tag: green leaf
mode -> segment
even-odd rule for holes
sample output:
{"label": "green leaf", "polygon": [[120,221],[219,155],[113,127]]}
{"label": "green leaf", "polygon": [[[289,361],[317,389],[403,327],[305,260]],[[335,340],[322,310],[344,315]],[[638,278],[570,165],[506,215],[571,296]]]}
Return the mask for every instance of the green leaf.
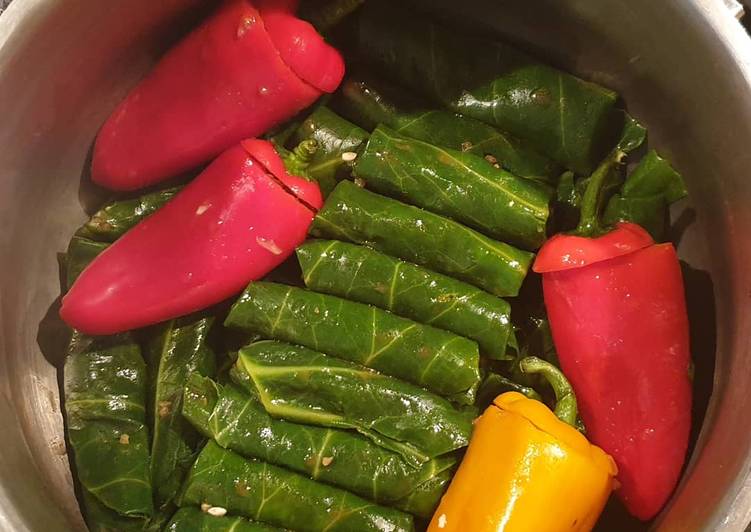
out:
{"label": "green leaf", "polygon": [[489,238],[452,220],[365,190],[350,182],[344,181],[337,186],[315,218],[309,233],[317,237],[343,240],[367,245],[384,253],[403,259],[466,282],[500,297],[517,295],[534,255]]}
{"label": "green leaf", "polygon": [[636,223],[647,229],[656,241],[665,240],[669,218],[669,205],[685,197],[687,192],[682,176],[672,168],[668,161],[658,155],[656,151],[651,150],[628,177],[622,187],[620,193],[611,198],[604,213],[604,221],[611,224],[620,221],[628,221]]}
{"label": "green leaf", "polygon": [[164,529],[165,532],[283,532],[283,529],[237,516],[224,516],[220,517],[214,516],[202,511],[198,508],[186,507],[178,510]]}
{"label": "green leaf", "polygon": [[215,375],[215,355],[205,342],[214,320],[210,317],[198,318],[189,316],[165,322],[148,330],[144,353],[148,364],[149,378],[149,419],[152,434],[151,453],[151,479],[156,491],[156,500],[160,506],[170,502],[176,494],[193,459],[200,436],[180,415],[183,399],[183,387],[188,376],[195,371],[206,376]]}
{"label": "green leaf", "polygon": [[78,277],[89,264],[111,244],[101,242],[97,242],[87,238],[76,235],[74,235],[69,243],[66,254],[66,264],[65,268],[66,274],[66,285],[68,290]]}
{"label": "green leaf", "polygon": [[[414,468],[398,454],[379,447],[368,439],[352,431],[305,425],[271,417],[258,399],[230,386],[222,386],[193,373],[186,388],[183,414],[198,430],[221,446],[247,457],[260,459],[305,475],[315,480],[337,486],[379,503],[388,505],[405,497],[453,466],[458,458],[451,456],[441,457]],[[443,492],[438,485],[432,490],[423,490],[422,498],[437,505]]]}
{"label": "green leaf", "polygon": [[193,505],[208,504],[226,509],[231,514],[238,514],[279,527],[311,532],[325,530],[332,532],[356,531],[361,532],[389,530],[395,532],[410,531],[414,530],[411,516],[398,510],[377,505],[341,489],[311,480],[301,475],[258,460],[244,458],[239,455],[221,448],[214,441],[209,441],[194,464],[185,485],[182,500],[182,505]]}
{"label": "green leaf", "polygon": [[181,187],[174,187],[149,193],[136,198],[114,201],[96,212],[79,230],[76,234],[95,240],[105,242],[113,242],[138,223],[160,208],[176,195],[180,191]]}
{"label": "green leaf", "polygon": [[291,286],[262,282],[252,282],[233,306],[225,322],[226,326],[257,333],[268,339],[276,339],[301,345],[369,367],[443,395],[472,404],[479,379],[479,354],[477,343],[452,333],[424,325],[394,315],[378,308]]}
{"label": "green leaf", "polygon": [[321,33],[326,33],[339,24],[361,6],[365,0],[307,0],[300,5],[298,16],[303,19],[308,21]]}
{"label": "green leaf", "polygon": [[416,487],[408,496],[393,503],[394,507],[424,519],[429,519],[433,514],[437,508],[442,494],[446,492],[454,475],[454,469],[447,469],[434,476],[426,482]]}
{"label": "green leaf", "polygon": [[474,411],[461,411],[453,407],[448,401],[418,387],[358,365],[321,354],[306,348],[270,341],[253,343],[240,351],[237,364],[231,375],[235,382],[259,398],[267,412],[272,416],[307,424],[356,430],[385,448],[397,452],[416,467],[421,463],[468,445]]}
{"label": "green leaf", "polygon": [[674,170],[668,161],[658,155],[656,151],[651,150],[628,177],[623,186],[622,195],[628,198],[644,198],[659,195],[663,196],[668,204],[673,203],[685,197],[688,193],[682,176]]}
{"label": "green leaf", "polygon": [[624,120],[624,124],[620,139],[617,144],[617,148],[624,153],[629,153],[640,147],[645,141],[647,136],[647,132],[646,128],[629,114],[623,111]]}
{"label": "green leaf", "polygon": [[103,506],[126,517],[150,517],[153,513],[152,488],[149,473],[149,454],[148,431],[145,424],[146,368],[139,347],[127,336],[91,338],[76,333],[71,341],[64,369],[64,390],[68,437],[73,449],[79,481],[84,489]]}
{"label": "green leaf", "polygon": [[366,247],[337,241],[321,240],[311,240],[296,249],[306,286],[313,290],[376,306],[413,320],[450,331],[478,342],[481,354],[496,359],[505,359],[507,339],[511,330],[509,303],[468,284],[386,255]]}
{"label": "green leaf", "polygon": [[669,223],[668,205],[663,195],[656,195],[648,197],[625,197],[620,194],[616,194],[609,201],[603,216],[603,221],[611,225],[621,221],[628,221],[636,223],[648,231],[655,241],[664,241]]}
{"label": "green leaf", "polygon": [[331,104],[334,109],[362,127],[370,131],[380,124],[386,125],[402,135],[440,146],[488,158],[514,174],[521,177],[545,183],[554,182],[560,173],[560,166],[525,143],[483,122],[453,112],[427,107],[413,95],[408,94],[400,87],[393,86],[384,81],[358,76],[345,80]]}
{"label": "green leaf", "polygon": [[324,195],[328,195],[338,182],[348,177],[351,169],[351,164],[342,158],[342,154],[349,152],[355,153],[367,138],[368,133],[355,125],[340,117],[325,106],[319,106],[302,124],[295,132],[292,138],[292,143],[298,144],[306,140],[315,140],[318,145],[318,149],[306,169],[309,176],[318,182]]}
{"label": "green leaf", "polygon": [[526,249],[537,249],[545,239],[545,228],[549,212],[548,207],[550,196],[533,183],[495,167],[483,158],[473,154],[436,146],[403,136],[384,126],[378,126],[371,135],[362,153],[355,163],[354,175],[364,180],[368,188],[452,219],[471,227],[492,238],[508,242]]}
{"label": "green leaf", "polygon": [[383,1],[366,3],[358,18],[356,51],[389,77],[466,116],[480,120],[527,141],[541,152],[580,174],[589,174],[614,142],[620,117],[614,107],[617,97],[614,92],[546,65],[505,44],[461,34],[454,27],[438,25],[422,15],[395,3]]}
{"label": "green leaf", "polygon": [[84,489],[82,493],[82,504],[89,532],[159,532],[169,519],[173,509],[171,508],[165,512],[160,511],[151,518],[139,517],[129,517],[123,516],[105,506],[94,496]]}

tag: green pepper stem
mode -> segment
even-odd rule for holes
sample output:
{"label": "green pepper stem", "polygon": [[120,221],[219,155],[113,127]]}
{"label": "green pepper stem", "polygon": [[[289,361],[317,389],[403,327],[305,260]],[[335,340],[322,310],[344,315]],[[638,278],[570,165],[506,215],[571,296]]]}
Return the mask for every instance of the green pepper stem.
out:
{"label": "green pepper stem", "polygon": [[313,139],[306,139],[301,142],[291,151],[277,149],[283,161],[288,172],[293,175],[308,178],[307,169],[317,151],[319,146],[317,141]]}
{"label": "green pepper stem", "polygon": [[555,415],[562,421],[576,428],[578,412],[577,401],[573,390],[570,384],[562,372],[557,367],[550,363],[537,357],[531,356],[523,358],[519,363],[519,367],[523,373],[534,374],[541,374],[549,383],[553,389],[556,397],[556,405],[554,411]]}
{"label": "green pepper stem", "polygon": [[600,223],[599,217],[602,206],[602,190],[607,177],[610,173],[621,161],[626,154],[623,150],[617,147],[604,159],[592,174],[585,190],[581,206],[579,223],[575,232],[581,236],[590,237],[595,236],[602,232],[602,227]]}

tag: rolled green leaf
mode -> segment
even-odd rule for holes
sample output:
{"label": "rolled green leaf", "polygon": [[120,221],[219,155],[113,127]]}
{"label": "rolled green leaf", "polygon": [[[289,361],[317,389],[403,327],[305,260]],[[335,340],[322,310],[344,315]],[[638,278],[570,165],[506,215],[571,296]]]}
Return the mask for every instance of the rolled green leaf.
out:
{"label": "rolled green leaf", "polygon": [[455,334],[399,317],[378,308],[291,286],[264,282],[252,282],[233,306],[225,322],[226,326],[258,333],[264,337],[294,343],[366,366],[468,404],[472,404],[479,379],[479,354],[477,344]]}
{"label": "rolled green leaf", "polygon": [[231,374],[233,381],[259,398],[267,412],[273,416],[306,424],[356,430],[383,447],[399,453],[416,467],[422,463],[468,445],[474,411],[458,410],[447,401],[421,388],[352,363],[324,355],[306,348],[272,341],[261,341],[240,350],[236,365]]}
{"label": "rolled green leaf", "polygon": [[318,143],[318,148],[307,168],[308,175],[318,182],[325,197],[335,187],[337,182],[347,178],[351,169],[351,162],[346,160],[349,156],[344,154],[354,154],[368,137],[367,132],[336,114],[325,106],[319,106],[302,124],[295,132],[292,138],[292,143],[296,145],[305,140],[312,139]]}
{"label": "rolled green leaf", "polygon": [[283,529],[237,516],[214,516],[202,511],[198,508],[190,507],[186,507],[178,510],[164,529],[165,532],[283,532]]}
{"label": "rolled green leaf", "polygon": [[145,365],[139,347],[126,335],[111,337],[91,338],[75,333],[70,345],[64,369],[64,390],[68,437],[74,453],[78,479],[84,491],[103,507],[126,517],[149,517],[153,514],[152,487],[149,472],[149,436],[145,421],[145,409],[147,378]]}
{"label": "rolled green leaf", "polygon": [[149,421],[151,425],[151,480],[156,492],[156,500],[160,506],[172,500],[182,483],[185,474],[191,465],[197,445],[202,438],[181,415],[184,383],[193,371],[206,376],[213,376],[215,372],[215,355],[205,342],[213,322],[213,318],[184,317],[166,322],[150,329],[147,334],[144,354],[147,361],[149,373]]}
{"label": "rolled green leaf", "polygon": [[620,221],[628,221],[636,223],[648,230],[655,240],[663,241],[666,236],[669,218],[668,208],[670,204],[681,199],[688,194],[682,176],[672,168],[668,161],[658,155],[656,151],[651,150],[628,177],[624,183],[619,194],[614,195],[608,203],[603,218],[605,222],[610,224]]}
{"label": "rolled green leaf", "polygon": [[95,240],[105,242],[113,242],[142,220],[160,208],[179,192],[180,186],[149,193],[136,198],[116,201],[107,205],[94,214],[79,230],[77,234]]}
{"label": "rolled green leaf", "polygon": [[126,517],[105,506],[94,496],[84,489],[81,494],[82,509],[89,532],[157,532],[161,531],[163,526],[166,522],[163,515],[159,514],[152,518],[142,517]]}
{"label": "rolled green leaf", "polygon": [[384,0],[365,4],[358,17],[356,51],[390,77],[462,114],[485,122],[528,142],[543,153],[578,173],[589,175],[615,140],[617,123],[620,118],[614,108],[617,96],[614,92],[544,64],[505,44],[460,34],[451,26],[441,26],[401,6]]}
{"label": "rolled green leaf", "polygon": [[183,415],[203,434],[221,446],[247,457],[260,459],[305,475],[315,480],[340,487],[379,503],[390,505],[419,489],[427,504],[437,504],[443,493],[441,484],[430,490],[422,490],[423,485],[453,466],[458,459],[453,456],[440,457],[415,468],[398,454],[385,449],[353,431],[299,424],[271,417],[256,396],[246,394],[231,386],[222,386],[193,373],[187,384]]}
{"label": "rolled green leaf", "polygon": [[308,0],[300,4],[298,15],[301,18],[308,21],[321,33],[329,32],[333,28],[345,19],[364,3],[365,0]]}
{"label": "rolled green leaf", "polygon": [[209,441],[196,460],[185,483],[181,504],[195,506],[206,504],[225,509],[232,514],[240,514],[262,522],[299,531],[361,532],[378,531],[398,532],[414,530],[412,516],[398,510],[377,505],[341,489],[311,480],[301,475],[255,459],[247,459],[222,448],[213,441]]}
{"label": "rolled green leaf", "polygon": [[333,240],[310,240],[296,249],[306,286],[313,290],[377,306],[410,319],[450,331],[478,342],[481,354],[494,359],[506,359],[506,344],[511,330],[510,306],[506,301],[468,284],[378,252],[367,247]]}
{"label": "rolled green leaf", "polygon": [[89,264],[110,245],[108,243],[98,242],[78,235],[74,235],[69,243],[66,254],[66,285],[68,289],[70,288],[78,277]]}
{"label": "rolled green leaf", "polygon": [[429,519],[435,511],[442,496],[446,491],[453,477],[454,473],[453,469],[447,469],[434,476],[426,482],[416,487],[408,496],[393,503],[392,506],[421,518]]}
{"label": "rolled green leaf", "polygon": [[534,255],[487,237],[452,220],[380,195],[367,191],[348,181],[343,181],[337,186],[315,218],[310,230],[312,236],[343,240],[369,246],[382,252],[464,281],[500,297],[517,295]]}
{"label": "rolled green leaf", "polygon": [[368,189],[399,199],[437,214],[446,216],[473,228],[488,236],[528,249],[537,249],[544,240],[550,196],[528,180],[517,177],[502,169],[496,168],[485,159],[472,154],[440,147],[403,136],[384,126],[380,126],[373,131],[354,167],[354,175],[364,180]]}
{"label": "rolled green leaf", "polygon": [[331,104],[335,110],[370,132],[380,124],[389,126],[402,135],[433,144],[485,157],[518,176],[547,183],[555,181],[560,173],[560,166],[525,143],[481,121],[452,112],[438,109],[430,109],[413,96],[405,95],[404,90],[380,80],[365,79],[359,77],[346,80]]}

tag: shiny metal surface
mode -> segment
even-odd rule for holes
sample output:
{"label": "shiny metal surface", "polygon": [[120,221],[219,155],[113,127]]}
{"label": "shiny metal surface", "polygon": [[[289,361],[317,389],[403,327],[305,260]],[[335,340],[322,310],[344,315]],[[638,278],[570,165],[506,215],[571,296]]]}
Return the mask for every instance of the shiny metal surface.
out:
{"label": "shiny metal surface", "polygon": [[[556,63],[619,90],[635,115],[649,125],[652,144],[667,153],[687,178],[692,200],[675,213],[680,255],[691,266],[686,270],[698,383],[705,395],[715,386],[701,434],[677,495],[658,521],[657,528],[665,531],[743,530],[751,518],[751,360],[748,340],[751,336],[751,208],[751,42],[720,0],[569,0],[478,0],[459,3],[465,17],[475,20],[475,30],[499,32],[542,53]],[[0,531],[70,531],[82,527],[67,467],[54,364],[59,364],[66,330],[54,319],[59,291],[56,253],[64,250],[69,237],[82,219],[92,188],[80,180],[91,142],[100,123],[128,88],[207,5],[200,0],[16,0],[0,19],[0,414]],[[450,10],[457,2],[442,2]]]}

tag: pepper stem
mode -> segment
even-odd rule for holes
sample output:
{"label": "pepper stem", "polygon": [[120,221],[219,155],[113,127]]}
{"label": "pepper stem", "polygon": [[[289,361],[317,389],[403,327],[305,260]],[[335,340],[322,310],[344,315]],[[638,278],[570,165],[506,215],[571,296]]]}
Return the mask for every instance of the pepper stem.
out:
{"label": "pepper stem", "polygon": [[599,217],[602,206],[602,195],[603,187],[608,176],[615,166],[621,163],[627,152],[617,147],[604,159],[592,174],[586,188],[582,199],[579,223],[575,232],[581,236],[590,237],[597,236],[603,229],[600,223]]}
{"label": "pepper stem", "polygon": [[308,178],[307,169],[317,151],[319,146],[317,141],[313,139],[306,139],[301,142],[291,151],[283,150],[285,151],[278,150],[288,172],[293,175]]}
{"label": "pepper stem", "polygon": [[562,372],[554,365],[546,361],[534,356],[530,356],[523,359],[519,362],[519,367],[523,373],[532,374],[540,374],[546,379],[553,389],[556,397],[556,405],[554,411],[555,415],[562,421],[576,428],[578,412],[577,401],[573,390],[570,384]]}

